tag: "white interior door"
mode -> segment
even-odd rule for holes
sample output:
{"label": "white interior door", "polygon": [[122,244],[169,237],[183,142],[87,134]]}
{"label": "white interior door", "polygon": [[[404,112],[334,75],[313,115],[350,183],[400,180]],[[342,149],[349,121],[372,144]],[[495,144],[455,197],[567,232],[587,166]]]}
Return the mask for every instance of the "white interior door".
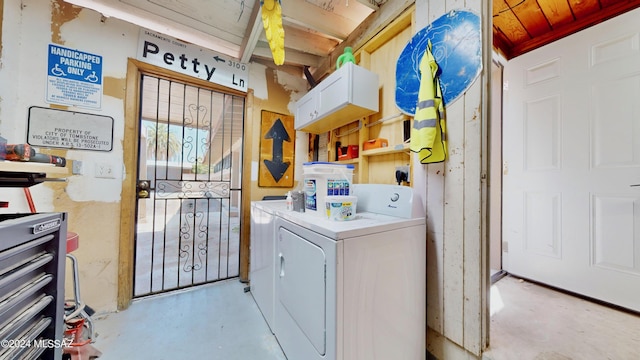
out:
{"label": "white interior door", "polygon": [[640,312],[640,187],[630,186],[640,183],[640,9],[626,14],[519,57],[507,63],[504,69],[505,78],[503,140],[503,239],[507,244],[504,253],[504,267],[511,273],[635,310]]}

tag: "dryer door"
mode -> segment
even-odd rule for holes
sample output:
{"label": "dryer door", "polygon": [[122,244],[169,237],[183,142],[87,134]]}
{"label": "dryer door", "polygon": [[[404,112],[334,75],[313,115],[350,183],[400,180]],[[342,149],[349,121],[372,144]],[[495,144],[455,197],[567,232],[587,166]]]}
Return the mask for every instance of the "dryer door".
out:
{"label": "dryer door", "polygon": [[279,280],[278,294],[280,303],[313,345],[319,354],[324,355],[325,351],[325,323],[326,309],[325,302],[326,298],[325,273],[326,259],[324,251],[318,246],[281,227],[279,237]]}
{"label": "dryer door", "polygon": [[[335,318],[335,290],[327,287],[327,263],[331,268],[335,262],[335,242],[303,228],[282,222],[277,228],[276,292],[275,333],[288,359],[329,359],[336,355],[326,356],[328,351],[335,352],[335,346],[332,342],[327,347],[327,325],[336,326],[333,322],[326,322],[330,311],[333,315],[328,318]],[[330,286],[335,287],[334,274]]]}

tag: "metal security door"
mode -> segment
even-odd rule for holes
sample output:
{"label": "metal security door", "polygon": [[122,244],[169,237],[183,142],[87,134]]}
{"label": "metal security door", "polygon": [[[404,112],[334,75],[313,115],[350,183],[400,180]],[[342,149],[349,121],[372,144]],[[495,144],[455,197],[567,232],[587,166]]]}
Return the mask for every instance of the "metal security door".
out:
{"label": "metal security door", "polygon": [[239,275],[239,251],[241,208],[241,189],[244,98],[183,83],[142,74],[140,105],[140,137],[138,157],[138,192],[136,228],[134,298],[234,277]]}

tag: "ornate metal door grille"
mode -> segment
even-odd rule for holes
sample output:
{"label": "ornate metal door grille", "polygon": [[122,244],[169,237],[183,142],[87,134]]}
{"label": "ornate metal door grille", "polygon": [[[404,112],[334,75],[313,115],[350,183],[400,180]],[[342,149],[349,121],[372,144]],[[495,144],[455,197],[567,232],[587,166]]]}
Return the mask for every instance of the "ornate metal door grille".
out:
{"label": "ornate metal door grille", "polygon": [[244,98],[238,96],[147,75],[141,75],[139,165],[135,260],[134,298],[234,277],[239,275],[239,249],[241,209],[241,190],[244,108]]}

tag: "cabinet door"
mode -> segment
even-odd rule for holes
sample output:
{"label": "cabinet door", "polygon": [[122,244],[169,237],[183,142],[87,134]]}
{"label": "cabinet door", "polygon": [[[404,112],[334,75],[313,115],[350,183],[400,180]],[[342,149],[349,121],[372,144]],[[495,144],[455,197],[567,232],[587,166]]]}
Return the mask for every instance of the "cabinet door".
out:
{"label": "cabinet door", "polygon": [[349,72],[345,70],[343,71],[337,71],[318,85],[317,90],[318,106],[317,104],[318,112],[320,117],[333,112],[338,109],[348,104],[351,100],[351,93],[350,89]]}
{"label": "cabinet door", "polygon": [[296,103],[296,116],[294,120],[295,129],[310,123],[318,117],[317,100],[316,91],[311,90]]}

